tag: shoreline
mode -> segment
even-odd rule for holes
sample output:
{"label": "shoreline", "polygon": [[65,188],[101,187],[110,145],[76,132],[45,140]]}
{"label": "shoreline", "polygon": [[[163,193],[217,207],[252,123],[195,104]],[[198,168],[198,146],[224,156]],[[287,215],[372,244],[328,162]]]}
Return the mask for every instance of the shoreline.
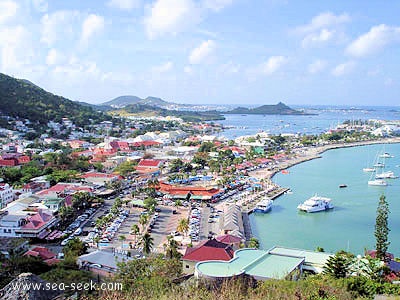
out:
{"label": "shoreline", "polygon": [[354,142],[348,143],[331,144],[315,147],[309,147],[301,148],[303,154],[296,154],[296,156],[288,159],[277,165],[272,169],[265,169],[249,172],[249,175],[261,179],[261,178],[271,180],[277,173],[281,171],[302,163],[319,158],[321,158],[321,154],[329,150],[345,148],[364,146],[380,144],[393,144],[400,143],[400,137],[394,137],[392,138],[387,138],[375,140]]}

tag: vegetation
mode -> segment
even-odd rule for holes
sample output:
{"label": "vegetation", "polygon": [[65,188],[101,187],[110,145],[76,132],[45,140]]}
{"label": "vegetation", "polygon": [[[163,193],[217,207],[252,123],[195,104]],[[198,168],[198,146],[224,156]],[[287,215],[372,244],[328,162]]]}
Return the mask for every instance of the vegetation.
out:
{"label": "vegetation", "polygon": [[107,120],[111,120],[112,118],[100,112],[95,111],[92,107],[82,105],[78,103],[50,93],[31,83],[25,80],[17,79],[0,73],[0,102],[1,112],[6,115],[16,118],[26,119],[30,120],[31,126],[37,129],[46,124],[50,121],[54,121],[60,123],[65,116],[78,126],[82,126],[87,125],[89,119],[95,123]]}
{"label": "vegetation", "polygon": [[379,200],[377,211],[376,221],[375,228],[375,233],[374,233],[376,240],[376,257],[383,261],[387,261],[387,257],[386,253],[389,245],[388,236],[390,230],[388,227],[388,222],[389,208],[387,200],[386,202],[386,198],[383,194]]}
{"label": "vegetation", "polygon": [[148,255],[149,254],[151,253],[152,249],[154,244],[153,239],[149,233],[145,233],[142,237],[141,242],[142,248],[143,246],[143,252]]}
{"label": "vegetation", "polygon": [[256,114],[277,115],[309,115],[309,114],[299,111],[293,109],[281,102],[277,103],[279,104],[273,105],[265,105],[258,107],[254,108],[250,108],[240,107],[236,108],[231,111],[225,112],[228,114]]}

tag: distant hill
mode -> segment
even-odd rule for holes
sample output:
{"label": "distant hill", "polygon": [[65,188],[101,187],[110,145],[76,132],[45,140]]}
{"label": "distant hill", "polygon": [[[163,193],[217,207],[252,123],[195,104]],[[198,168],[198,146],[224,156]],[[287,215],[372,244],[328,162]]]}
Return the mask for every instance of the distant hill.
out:
{"label": "distant hill", "polygon": [[169,105],[173,103],[165,101],[160,98],[150,96],[144,99],[140,98],[136,96],[132,96],[126,95],[128,96],[121,96],[101,104],[104,106],[111,106],[115,108],[122,108],[128,105],[135,104],[150,105],[160,107],[164,107]]}
{"label": "distant hill", "polygon": [[111,120],[112,117],[98,111],[99,108],[94,109],[92,105],[86,103],[82,104],[48,92],[32,83],[27,80],[14,78],[4,74],[0,73],[0,114],[11,116],[16,118],[29,119],[34,127],[47,124],[49,120],[60,122],[62,118],[67,117],[77,125],[82,126],[88,124],[88,120],[91,119],[96,122],[107,120]]}
{"label": "distant hill", "polygon": [[224,113],[225,114],[255,114],[276,115],[311,115],[302,111],[295,110],[293,109],[281,102],[277,103],[279,104],[273,105],[263,105],[255,108],[251,108],[239,107],[232,110]]}
{"label": "distant hill", "polygon": [[207,121],[218,120],[222,120],[226,119],[217,111],[196,111],[172,110],[166,109],[152,105],[144,104],[136,103],[138,104],[132,104],[116,110],[109,112],[114,115],[125,116],[133,115],[145,117],[154,116],[161,116],[165,117],[168,116],[179,117],[185,121],[192,122]]}

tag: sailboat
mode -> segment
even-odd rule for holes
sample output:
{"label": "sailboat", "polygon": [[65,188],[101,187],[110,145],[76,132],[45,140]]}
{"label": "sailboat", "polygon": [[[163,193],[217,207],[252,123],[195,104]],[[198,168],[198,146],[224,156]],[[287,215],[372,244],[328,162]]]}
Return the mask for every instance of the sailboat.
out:
{"label": "sailboat", "polygon": [[[368,167],[363,168],[363,172],[375,172],[376,170],[377,169],[373,168],[366,166]],[[369,151],[368,153],[368,160],[367,165],[369,165],[369,159],[370,161],[369,156]]]}
{"label": "sailboat", "polygon": [[[378,170],[376,174],[374,180],[373,177],[374,174],[372,173],[368,182],[368,185],[375,186],[387,186],[388,184],[386,181],[381,178],[379,178],[379,176],[382,172],[378,174]],[[375,162],[374,167],[384,167],[384,162],[382,162],[376,161],[376,164]],[[381,156],[377,156],[377,160],[379,160],[379,157]]]}

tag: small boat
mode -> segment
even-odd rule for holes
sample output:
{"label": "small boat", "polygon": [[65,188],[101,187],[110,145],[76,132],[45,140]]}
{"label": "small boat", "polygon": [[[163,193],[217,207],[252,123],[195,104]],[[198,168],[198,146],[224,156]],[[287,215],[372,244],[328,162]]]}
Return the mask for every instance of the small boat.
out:
{"label": "small boat", "polygon": [[374,172],[377,170],[374,168],[363,168],[363,171],[366,172]]}
{"label": "small boat", "polygon": [[348,186],[345,184],[341,184],[340,183],[339,188],[345,188]]}
{"label": "small boat", "polygon": [[267,213],[271,210],[273,201],[267,198],[267,199],[262,200],[259,202],[258,202],[256,206],[253,210],[253,212]]}
{"label": "small boat", "polygon": [[385,153],[380,155],[379,157],[384,158],[392,158],[395,156],[388,154],[390,153],[386,152]]}
{"label": "small boat", "polygon": [[314,196],[310,198],[303,203],[299,204],[297,208],[302,211],[309,213],[317,212],[326,210],[331,209],[334,207],[331,202],[330,198],[314,195]]}
{"label": "small boat", "polygon": [[394,172],[390,171],[385,171],[387,172],[383,172],[379,174],[376,174],[375,178],[378,179],[394,179],[399,177],[395,175]]}
{"label": "small boat", "polygon": [[382,168],[385,167],[385,164],[381,162],[376,162],[378,163],[374,164],[374,167],[378,168]]}
{"label": "small boat", "polygon": [[378,179],[374,179],[376,180],[370,180],[368,181],[368,185],[375,186],[386,186],[388,185],[386,181],[384,180]]}

